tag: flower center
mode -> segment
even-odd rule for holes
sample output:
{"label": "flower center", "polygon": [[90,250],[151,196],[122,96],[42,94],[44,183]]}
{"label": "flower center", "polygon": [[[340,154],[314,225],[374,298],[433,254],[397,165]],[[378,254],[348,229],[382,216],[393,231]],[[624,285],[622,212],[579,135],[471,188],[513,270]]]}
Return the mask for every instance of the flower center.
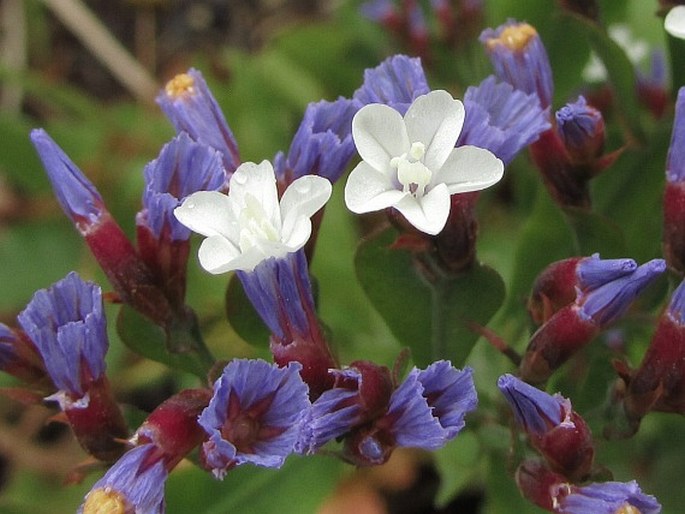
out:
{"label": "flower center", "polygon": [[259,440],[260,425],[259,421],[246,414],[240,414],[238,417],[225,424],[221,431],[223,438],[229,441],[240,451],[246,453],[252,453],[254,443]]}
{"label": "flower center", "polygon": [[618,509],[615,514],[641,514],[641,511],[636,507],[629,504],[625,504]]}
{"label": "flower center", "polygon": [[528,24],[524,23],[521,23],[509,26],[502,30],[501,35],[497,38],[493,38],[487,41],[488,48],[492,49],[498,45],[502,45],[512,51],[519,52],[526,48],[530,40],[534,38],[537,34],[535,28]]}
{"label": "flower center", "polygon": [[191,75],[183,73],[175,76],[166,84],[165,89],[166,94],[171,98],[177,98],[189,94],[193,94],[194,90],[194,80]]}
{"label": "flower center", "polygon": [[403,192],[408,192],[416,197],[421,197],[424,195],[426,186],[429,184],[432,177],[432,172],[423,164],[422,159],[425,154],[425,145],[420,142],[413,142],[408,152],[393,158],[390,163],[391,167],[397,169],[397,176],[398,180],[403,187]]}
{"label": "flower center", "polygon": [[128,501],[119,493],[109,488],[101,488],[94,490],[87,495],[83,508],[83,514],[129,514],[134,511]]}
{"label": "flower center", "polygon": [[245,206],[240,213],[239,222],[240,226],[239,245],[242,252],[244,252],[264,241],[276,242],[280,241],[279,231],[274,226],[267,215],[259,201],[252,195],[248,193],[245,196]]}

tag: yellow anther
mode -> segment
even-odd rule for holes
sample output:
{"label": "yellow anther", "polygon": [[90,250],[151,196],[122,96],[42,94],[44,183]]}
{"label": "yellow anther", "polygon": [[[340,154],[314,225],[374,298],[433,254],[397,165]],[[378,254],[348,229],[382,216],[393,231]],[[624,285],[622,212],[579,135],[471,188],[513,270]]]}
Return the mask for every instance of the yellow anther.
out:
{"label": "yellow anther", "polygon": [[640,510],[636,507],[628,504],[625,504],[618,509],[615,514],[642,514]]}
{"label": "yellow anther", "polygon": [[177,75],[168,82],[165,87],[165,91],[168,96],[174,98],[193,93],[194,91],[194,78],[188,74],[185,73]]}
{"label": "yellow anther", "polygon": [[490,39],[486,42],[488,49],[491,50],[498,45],[502,45],[513,51],[521,51],[526,47],[531,39],[537,36],[537,32],[535,28],[526,23],[519,24],[510,26],[503,29],[499,37]]}
{"label": "yellow anther", "polygon": [[127,500],[118,492],[105,487],[104,489],[96,489],[90,492],[86,497],[83,508],[83,514],[132,514],[134,511]]}

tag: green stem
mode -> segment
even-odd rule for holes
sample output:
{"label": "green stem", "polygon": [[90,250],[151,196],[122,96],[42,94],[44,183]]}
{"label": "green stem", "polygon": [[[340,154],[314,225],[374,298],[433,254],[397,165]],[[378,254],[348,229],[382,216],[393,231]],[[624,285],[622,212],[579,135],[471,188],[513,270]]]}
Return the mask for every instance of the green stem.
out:
{"label": "green stem", "polygon": [[441,277],[430,284],[431,290],[431,341],[432,355],[435,361],[446,357],[446,344],[448,340],[448,320],[449,310],[447,307],[449,304],[448,300],[449,286],[447,279]]}

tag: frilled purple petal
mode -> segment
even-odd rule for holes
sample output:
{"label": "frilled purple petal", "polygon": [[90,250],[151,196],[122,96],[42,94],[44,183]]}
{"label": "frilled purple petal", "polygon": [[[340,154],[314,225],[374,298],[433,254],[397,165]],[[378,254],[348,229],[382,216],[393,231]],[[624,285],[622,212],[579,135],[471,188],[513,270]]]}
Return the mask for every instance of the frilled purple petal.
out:
{"label": "frilled purple petal", "polygon": [[633,272],[608,283],[586,294],[582,294],[575,300],[580,307],[580,313],[593,320],[603,327],[608,325],[623,315],[637,296],[661,274],[665,271],[666,265],[664,259],[654,259],[639,267]]}
{"label": "frilled purple petal", "polygon": [[637,263],[632,259],[601,259],[598,253],[582,259],[577,263],[576,274],[579,288],[584,291],[588,291],[593,290],[607,283],[632,273],[638,268]]}
{"label": "frilled purple petal", "polygon": [[459,370],[453,367],[449,361],[439,361],[432,364],[425,370],[419,372],[417,377],[424,389],[423,395],[427,400],[428,404],[433,410],[432,415],[437,418],[440,424],[445,429],[448,440],[455,437],[465,424],[464,418],[467,413],[473,411],[476,407],[478,402],[475,387],[472,376],[474,371],[470,368]]}
{"label": "frilled purple petal", "polygon": [[216,476],[221,477],[230,467],[248,462],[257,465],[276,468],[281,466],[288,455],[293,452],[301,436],[302,423],[311,407],[308,396],[308,388],[300,376],[301,364],[291,363],[283,369],[260,360],[234,360],[227,365],[221,376],[214,384],[214,394],[208,406],[199,417],[199,423],[211,438],[202,446],[205,463],[212,467]]}
{"label": "frilled purple petal", "polygon": [[681,87],[679,90],[675,108],[675,115],[671,140],[667,158],[666,171],[666,177],[669,182],[680,182],[685,180],[685,87]]}
{"label": "frilled purple petal", "polygon": [[530,94],[537,94],[543,109],[551,106],[553,92],[553,84],[552,73],[548,57],[543,44],[537,32],[530,24],[510,20],[495,29],[488,28],[481,33],[480,40],[485,46],[496,73],[499,79],[509,83],[517,89]]}
{"label": "frilled purple petal", "polygon": [[338,179],[348,164],[354,153],[355,149],[351,134],[351,121],[359,106],[356,101],[340,98],[334,102],[322,101],[308,105],[301,123],[293,139],[286,160],[281,163],[282,157],[277,158],[275,167],[280,178],[285,174],[290,181],[304,175],[311,174],[322,176],[334,182]]}
{"label": "frilled purple petal", "polygon": [[513,375],[505,374],[498,379],[498,387],[505,397],[511,408],[518,423],[528,432],[540,436],[544,434],[552,428],[562,423],[566,415],[571,409],[569,401],[558,395],[550,395],[543,391],[524,382]]}
{"label": "frilled purple petal", "polygon": [[178,75],[168,82],[165,88],[157,97],[157,102],[176,129],[177,133],[187,132],[192,139],[205,144],[219,151],[222,155],[224,167],[228,173],[232,174],[240,163],[240,159],[236,140],[217,102],[208,87],[201,73],[194,69],[190,69],[187,73]]}
{"label": "frilled purple petal", "polygon": [[281,259],[272,258],[263,261],[251,272],[238,271],[237,274],[242,284],[246,294],[264,322],[275,336],[281,339],[288,339],[297,334],[304,335],[310,332],[310,317],[308,313],[314,313],[314,304],[306,257],[303,250],[287,254]]}
{"label": "frilled purple petal", "polygon": [[[155,445],[145,444],[134,448],[125,453],[107,472],[104,476],[93,485],[78,513],[83,514],[109,511],[104,508],[108,507],[113,512],[122,512],[140,514],[161,514],[165,513],[164,486],[168,475],[159,451]],[[114,509],[115,505],[119,510]]]}
{"label": "frilled purple petal", "polygon": [[[358,388],[344,388],[336,387],[323,392],[312,405],[310,412],[304,423],[302,439],[298,444],[298,452],[303,453],[313,453],[330,441],[348,432],[359,423],[360,405],[357,400],[359,395]],[[359,381],[361,380],[361,373],[353,369],[344,370],[347,374],[348,378]]]}
{"label": "frilled purple petal", "polygon": [[42,162],[57,198],[65,214],[75,223],[92,224],[97,222],[104,210],[104,203],[99,193],[90,181],[84,176],[82,172],[55,142],[50,137],[43,129],[35,129],[30,133],[30,138]]}
{"label": "frilled purple petal", "polygon": [[367,69],[364,74],[364,84],[353,94],[353,99],[364,105],[374,103],[386,104],[404,114],[415,99],[422,95],[427,94],[430,90],[419,58],[412,58],[402,55],[397,55],[387,59],[374,69]]}
{"label": "frilled purple petal", "polygon": [[105,355],[108,348],[108,341],[100,287],[92,282],[84,282],[76,273],[72,272],[49,288],[37,291],[30,302],[17,318],[22,328],[38,348],[49,374],[57,388],[72,395],[82,396],[86,391],[86,380],[95,380],[105,372]]}
{"label": "frilled purple petal", "polygon": [[641,514],[657,514],[661,512],[661,506],[654,496],[644,494],[635,480],[627,483],[615,482],[594,483],[583,487],[574,488],[573,492],[560,500],[557,512],[564,514],[615,514],[619,512],[629,512],[628,507],[633,507]]}
{"label": "frilled purple petal", "polygon": [[537,96],[516,89],[506,82],[497,83],[495,76],[489,76],[478,87],[469,87],[464,95],[465,117],[464,125],[456,146],[473,145],[489,150],[506,164],[512,161],[519,151],[531,143],[537,140],[540,134],[551,127],[548,109],[543,109]]}
{"label": "frilled purple petal", "polygon": [[151,230],[155,237],[159,239],[165,226],[169,226],[171,239],[175,241],[181,241],[189,238],[191,232],[174,217],[173,211],[185,197],[197,191],[213,191],[227,188],[228,178],[222,163],[221,154],[207,145],[193,141],[187,133],[183,132],[163,147],[158,157],[146,166],[144,172],[146,185],[143,196],[143,210],[138,217],[138,221],[143,223]]}
{"label": "frilled purple petal", "polygon": [[390,423],[389,430],[398,446],[421,448],[428,450],[435,450],[445,445],[449,439],[448,432],[440,423],[437,417],[433,415],[433,408],[429,405],[424,393],[424,389],[419,377],[422,372],[415,367],[403,382],[393,393],[390,400],[388,411],[384,418],[384,423]]}

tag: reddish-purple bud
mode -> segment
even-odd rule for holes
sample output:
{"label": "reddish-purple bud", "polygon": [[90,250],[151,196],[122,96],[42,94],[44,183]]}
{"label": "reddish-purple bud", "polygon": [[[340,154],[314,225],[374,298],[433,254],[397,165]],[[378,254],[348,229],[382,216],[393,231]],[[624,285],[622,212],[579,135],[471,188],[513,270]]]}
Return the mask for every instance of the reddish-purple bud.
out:
{"label": "reddish-purple bud", "polygon": [[213,392],[209,389],[190,389],[182,391],[168,399],[156,408],[139,428],[133,438],[137,445],[152,443],[164,453],[165,466],[169,471],[192,450],[206,438],[206,434],[198,422],[198,416],[209,403]]}
{"label": "reddish-purple bud", "polygon": [[565,477],[549,469],[542,461],[530,459],[521,463],[516,472],[515,478],[517,486],[522,494],[527,500],[540,507],[550,512],[555,512],[556,500],[555,500],[558,495],[552,494],[556,491],[560,491],[562,485],[569,487]]}
{"label": "reddish-purple bud", "polygon": [[685,275],[685,88],[680,88],[676,104],[674,124],[666,166],[666,185],[663,204],[664,219],[663,232],[663,239],[664,255],[670,267]]}

